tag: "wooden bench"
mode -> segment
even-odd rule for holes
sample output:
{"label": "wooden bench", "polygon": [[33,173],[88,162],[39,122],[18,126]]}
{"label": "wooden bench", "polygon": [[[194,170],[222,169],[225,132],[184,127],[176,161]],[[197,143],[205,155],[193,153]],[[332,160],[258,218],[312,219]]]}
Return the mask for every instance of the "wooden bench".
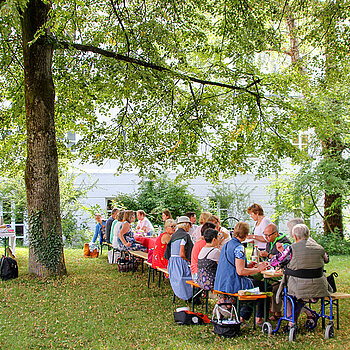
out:
{"label": "wooden bench", "polygon": [[164,280],[165,275],[168,275],[168,271],[167,268],[161,268],[157,267],[157,271],[159,272],[159,280],[158,285],[160,289],[162,277],[162,275]]}
{"label": "wooden bench", "polygon": [[144,272],[144,264],[145,260],[147,262],[148,257],[148,253],[143,251],[138,251],[128,250],[128,253],[132,255],[134,261],[135,258],[137,258],[141,259],[142,272]]}
{"label": "wooden bench", "polygon": [[339,330],[339,304],[340,300],[345,299],[350,299],[350,294],[340,292],[336,292],[331,294],[332,301],[336,308],[336,312],[337,314],[336,316],[337,330]]}

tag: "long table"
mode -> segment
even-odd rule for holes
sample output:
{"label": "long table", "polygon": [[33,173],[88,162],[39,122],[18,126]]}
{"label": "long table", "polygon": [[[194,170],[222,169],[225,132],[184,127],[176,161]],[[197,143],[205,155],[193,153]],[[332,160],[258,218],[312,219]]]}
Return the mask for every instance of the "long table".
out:
{"label": "long table", "polygon": [[140,244],[147,248],[147,251],[151,249],[154,249],[156,240],[156,237],[146,237],[139,235],[134,235],[135,241]]}

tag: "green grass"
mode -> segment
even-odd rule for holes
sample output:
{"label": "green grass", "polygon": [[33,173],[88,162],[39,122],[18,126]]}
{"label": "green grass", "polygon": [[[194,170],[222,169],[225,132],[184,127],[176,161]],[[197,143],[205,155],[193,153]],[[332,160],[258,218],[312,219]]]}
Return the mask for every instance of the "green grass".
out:
{"label": "green grass", "polygon": [[[97,259],[83,259],[81,250],[65,249],[66,264],[70,275],[60,279],[39,280],[27,273],[28,250],[20,247],[16,252],[20,270],[18,279],[4,282],[0,281],[0,299],[2,303],[0,318],[0,349],[151,349],[279,349],[349,349],[349,336],[350,300],[341,301],[340,329],[335,338],[325,342],[322,328],[318,326],[316,332],[298,334],[296,343],[289,344],[287,336],[282,334],[271,337],[264,336],[259,329],[254,331],[251,326],[244,328],[240,336],[234,339],[223,339],[213,334],[211,325],[199,326],[179,326],[174,323],[172,314],[176,307],[185,306],[184,302],[177,300],[176,305],[172,305],[172,292],[167,280],[159,290],[157,283],[152,283],[151,289],[147,289],[147,272],[126,273],[120,274],[115,266],[108,265],[105,253]],[[331,262],[327,267],[328,272],[336,271],[340,274],[337,283],[339,291],[350,293],[350,257],[331,257]]]}

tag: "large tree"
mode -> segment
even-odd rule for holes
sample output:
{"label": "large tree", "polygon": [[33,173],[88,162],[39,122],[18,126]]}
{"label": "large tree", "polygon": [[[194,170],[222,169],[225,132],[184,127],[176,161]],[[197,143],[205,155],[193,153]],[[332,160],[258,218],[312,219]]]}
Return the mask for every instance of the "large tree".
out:
{"label": "large tree", "polygon": [[[288,5],[311,22],[318,18],[326,23],[328,18],[339,17],[342,9],[332,6],[342,1],[201,1],[151,1],[137,0],[125,2],[84,0],[79,1],[0,0],[1,79],[2,170],[21,166],[21,160],[26,158],[26,182],[31,231],[30,241],[31,249],[30,269],[40,274],[65,273],[60,226],[58,176],[56,142],[59,158],[69,155],[63,141],[66,131],[79,132],[83,138],[77,146],[81,159],[101,164],[105,158],[117,158],[120,162],[120,171],[136,166],[145,175],[172,169],[187,177],[202,174],[216,180],[221,173],[227,177],[240,172],[255,171],[262,175],[279,170],[281,159],[289,158],[296,162],[308,159],[308,155],[292,145],[291,139],[309,124],[296,96],[302,92],[303,73],[297,64],[287,64],[283,59],[289,38],[281,26]],[[322,61],[323,34],[327,33],[327,26],[313,26],[311,31],[305,24],[302,37],[308,42],[304,55],[312,62]],[[23,141],[27,141],[27,151],[23,150]]]}

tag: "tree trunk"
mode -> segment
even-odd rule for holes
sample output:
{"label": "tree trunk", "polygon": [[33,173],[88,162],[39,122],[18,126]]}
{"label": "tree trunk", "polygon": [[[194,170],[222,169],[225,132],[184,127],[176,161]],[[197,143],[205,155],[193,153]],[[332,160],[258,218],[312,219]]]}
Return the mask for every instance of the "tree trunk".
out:
{"label": "tree trunk", "polygon": [[[25,87],[26,124],[27,128],[27,155],[25,181],[26,182],[27,202],[29,218],[29,272],[42,277],[66,274],[65,262],[64,262],[60,208],[58,169],[58,158],[56,144],[54,113],[54,102],[55,94],[52,76],[52,64],[53,48],[48,40],[48,30],[45,26],[47,21],[50,8],[49,2],[45,4],[39,0],[29,0],[22,14],[21,19],[23,42],[23,48]],[[39,38],[31,44],[39,28],[45,32]]]}
{"label": "tree trunk", "polygon": [[325,193],[324,200],[324,212],[325,216],[324,223],[324,230],[325,234],[332,234],[335,232],[339,234],[342,239],[343,237],[343,233],[342,210],[342,194],[329,194]]}

